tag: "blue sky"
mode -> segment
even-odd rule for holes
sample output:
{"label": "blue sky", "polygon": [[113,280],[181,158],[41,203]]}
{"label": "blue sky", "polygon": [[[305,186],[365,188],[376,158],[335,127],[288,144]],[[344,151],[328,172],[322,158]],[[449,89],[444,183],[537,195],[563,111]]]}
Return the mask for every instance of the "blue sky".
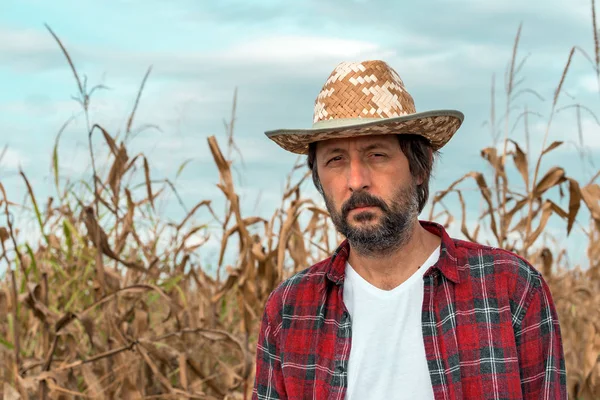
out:
{"label": "blue sky", "polygon": [[[12,201],[21,203],[26,190],[17,170],[23,168],[40,199],[55,194],[50,169],[52,150],[57,132],[67,118],[77,116],[62,136],[59,149],[61,176],[75,179],[90,175],[85,124],[77,103],[70,98],[78,91],[67,64],[44,24],[48,23],[69,50],[81,75],[86,75],[90,85],[105,84],[110,90],[98,91],[92,100],[90,117],[114,134],[124,127],[146,68],[154,66],[137,112],[136,125],[155,124],[160,130],[144,130],[132,141],[129,153],[146,152],[155,178],[173,178],[183,160],[193,159],[176,183],[188,207],[205,198],[218,203],[222,197],[215,186],[219,178],[205,139],[213,134],[224,144],[223,120],[229,117],[234,88],[238,87],[238,107],[235,137],[244,157],[245,170],[239,183],[243,212],[268,217],[278,205],[285,179],[297,157],[281,150],[264,136],[263,131],[277,128],[310,127],[314,99],[332,69],[340,62],[383,58],[397,70],[415,100],[417,111],[449,107],[465,112],[465,123],[445,149],[436,169],[431,191],[440,190],[470,170],[486,170],[478,151],[491,143],[489,125],[491,79],[496,75],[498,118],[505,111],[504,74],[519,23],[524,22],[518,55],[529,57],[521,71],[522,87],[538,91],[544,102],[527,93],[516,100],[510,127],[524,107],[542,114],[543,118],[530,117],[531,144],[535,155],[539,152],[554,91],[573,44],[593,55],[590,0],[501,1],[433,0],[419,2],[326,0],[286,1],[118,1],[104,2],[56,0],[52,2],[4,0],[0,7],[0,148],[9,147],[0,163],[0,179]],[[590,159],[582,160],[573,144],[564,145],[545,159],[542,170],[557,163],[567,167],[567,174],[587,182],[600,165],[600,129],[594,118],[584,113],[582,133]],[[597,111],[599,98],[596,78],[588,60],[576,53],[559,106],[581,103]],[[548,140],[579,141],[573,109],[566,109],[554,121]],[[580,234],[565,241],[575,260],[584,254]],[[176,219],[180,212],[173,198],[164,212]],[[482,207],[477,199],[469,211],[470,224]],[[562,236],[563,222],[552,221],[552,228]],[[510,137],[523,141],[523,128],[517,128]],[[446,203],[459,211],[455,197]],[[316,192],[307,184],[306,191],[318,200]],[[589,165],[596,160],[596,170]]]}

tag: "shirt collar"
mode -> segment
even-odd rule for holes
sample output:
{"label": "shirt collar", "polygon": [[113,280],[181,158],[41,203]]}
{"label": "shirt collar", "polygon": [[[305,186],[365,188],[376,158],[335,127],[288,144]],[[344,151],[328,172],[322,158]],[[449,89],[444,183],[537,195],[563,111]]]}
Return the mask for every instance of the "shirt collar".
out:
{"label": "shirt collar", "polygon": [[[440,255],[439,260],[433,265],[432,269],[437,269],[449,280],[455,283],[460,283],[457,267],[457,261],[456,248],[453,240],[447,233],[443,226],[437,223],[429,221],[419,221],[422,227],[441,238]],[[350,246],[347,240],[344,240],[333,254],[326,268],[326,276],[329,280],[338,285],[343,283],[345,275],[345,267],[350,251]],[[432,273],[430,270],[426,275]]]}

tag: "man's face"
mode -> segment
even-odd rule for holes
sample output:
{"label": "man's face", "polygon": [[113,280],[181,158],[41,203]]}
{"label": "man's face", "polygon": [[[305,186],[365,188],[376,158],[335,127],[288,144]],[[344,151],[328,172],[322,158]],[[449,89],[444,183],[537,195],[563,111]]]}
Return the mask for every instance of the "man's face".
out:
{"label": "man's face", "polygon": [[417,183],[410,174],[408,160],[402,151],[396,135],[377,135],[324,141],[317,144],[316,162],[327,208],[338,231],[347,237],[354,250],[364,255],[381,256],[402,246],[410,239],[412,228],[418,217]]}

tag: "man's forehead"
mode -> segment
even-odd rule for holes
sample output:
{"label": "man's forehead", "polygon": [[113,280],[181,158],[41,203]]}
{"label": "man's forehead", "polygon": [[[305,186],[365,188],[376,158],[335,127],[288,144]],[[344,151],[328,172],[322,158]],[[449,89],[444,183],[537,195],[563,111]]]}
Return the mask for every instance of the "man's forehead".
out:
{"label": "man's forehead", "polygon": [[337,148],[344,149],[349,145],[354,144],[361,148],[367,147],[378,146],[386,147],[398,143],[395,135],[367,135],[348,138],[338,138],[325,140],[318,143],[317,147],[325,151],[330,151]]}

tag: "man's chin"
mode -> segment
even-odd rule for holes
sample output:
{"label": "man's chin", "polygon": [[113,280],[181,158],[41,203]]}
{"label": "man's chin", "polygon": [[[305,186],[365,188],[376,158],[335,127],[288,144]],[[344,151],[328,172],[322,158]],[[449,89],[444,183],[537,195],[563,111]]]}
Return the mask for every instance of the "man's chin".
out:
{"label": "man's chin", "polygon": [[357,224],[359,225],[354,224],[348,225],[346,232],[349,234],[346,236],[366,238],[376,236],[379,231],[380,231],[381,227],[379,224],[374,223],[370,224]]}

